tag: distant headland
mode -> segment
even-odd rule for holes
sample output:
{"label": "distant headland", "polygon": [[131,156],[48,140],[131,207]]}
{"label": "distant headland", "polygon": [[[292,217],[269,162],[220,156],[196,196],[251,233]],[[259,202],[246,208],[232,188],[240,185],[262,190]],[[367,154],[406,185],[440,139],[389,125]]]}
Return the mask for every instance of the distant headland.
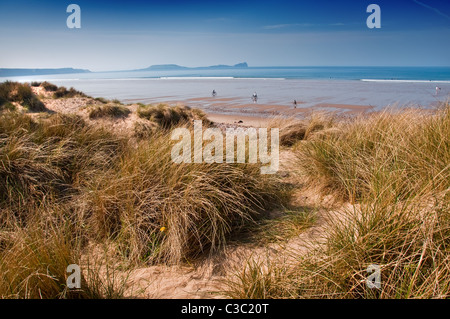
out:
{"label": "distant headland", "polygon": [[[0,68],[0,77],[29,76],[40,75],[63,74],[90,73],[96,73],[86,69],[62,68],[34,69],[18,68]],[[244,68],[248,68],[248,64],[246,62],[242,62],[234,65],[218,65],[198,67],[188,67],[182,66],[175,64],[170,64],[152,65],[146,68],[140,69],[129,70],[119,71],[108,71],[111,72],[118,72],[141,71],[159,71],[182,70],[206,70],[229,69]]]}
{"label": "distant headland", "polygon": [[248,64],[246,62],[242,62],[234,65],[218,65],[199,67],[188,67],[182,66],[175,64],[171,64],[153,65],[149,67],[142,69],[132,70],[135,71],[154,71],[169,70],[173,70],[194,69],[198,70],[211,69],[220,69],[241,68],[248,68]]}

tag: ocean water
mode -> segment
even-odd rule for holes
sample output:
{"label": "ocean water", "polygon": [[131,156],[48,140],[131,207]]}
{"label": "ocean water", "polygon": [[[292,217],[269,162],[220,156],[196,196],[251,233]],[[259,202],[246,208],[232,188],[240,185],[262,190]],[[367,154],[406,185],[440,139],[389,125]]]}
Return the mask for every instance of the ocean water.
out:
{"label": "ocean water", "polygon": [[248,68],[208,69],[187,69],[160,71],[123,71],[101,72],[39,76],[21,77],[24,78],[43,79],[43,78],[66,79],[115,79],[138,78],[182,78],[187,77],[192,78],[201,77],[214,78],[218,77],[223,78],[268,78],[291,79],[321,79],[354,80],[370,79],[381,80],[400,80],[405,81],[409,80],[426,81],[438,81],[450,82],[450,67],[250,67]]}
{"label": "ocean water", "polygon": [[[182,103],[208,110],[210,103],[204,99],[211,96],[212,89],[217,91],[217,99],[225,99],[235,104],[251,103],[251,96],[255,91],[259,95],[258,104],[266,104],[292,106],[293,99],[299,101],[298,108],[308,108],[326,104],[345,104],[370,106],[374,109],[380,109],[387,106],[403,107],[410,106],[431,107],[450,98],[450,67],[251,67],[243,69],[193,69],[162,71],[138,71],[108,72],[0,78],[0,82],[7,79],[24,82],[45,80],[57,84],[75,88],[95,97],[116,98],[127,103],[133,102],[152,103],[159,102]],[[436,87],[441,88],[436,92]]]}

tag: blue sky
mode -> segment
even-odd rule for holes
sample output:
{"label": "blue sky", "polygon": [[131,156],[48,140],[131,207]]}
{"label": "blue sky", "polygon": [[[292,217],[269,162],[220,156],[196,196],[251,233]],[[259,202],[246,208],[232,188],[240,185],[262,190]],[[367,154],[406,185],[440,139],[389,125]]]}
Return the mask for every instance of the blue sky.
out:
{"label": "blue sky", "polygon": [[[17,68],[41,68],[66,67],[85,68],[95,71],[143,68],[155,64],[173,63],[188,66],[201,66],[219,64],[233,64],[245,61],[251,66],[340,66],[349,65],[378,66],[450,66],[450,0],[420,0],[380,1],[376,0],[330,1],[263,1],[187,1],[92,1],[0,0],[0,67]],[[66,25],[66,8],[71,2],[81,6],[81,29],[69,29]],[[369,29],[366,25],[367,14],[366,9],[371,2],[381,6],[381,29]]]}

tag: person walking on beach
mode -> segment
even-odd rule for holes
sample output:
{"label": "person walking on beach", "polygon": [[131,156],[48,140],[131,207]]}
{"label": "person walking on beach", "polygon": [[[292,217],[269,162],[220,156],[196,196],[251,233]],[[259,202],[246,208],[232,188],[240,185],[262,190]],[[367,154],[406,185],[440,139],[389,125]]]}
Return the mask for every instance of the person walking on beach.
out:
{"label": "person walking on beach", "polygon": [[216,92],[213,88],[212,95],[214,98],[216,96]]}
{"label": "person walking on beach", "polygon": [[252,98],[253,102],[256,103],[258,98],[256,92],[254,92]]}
{"label": "person walking on beach", "polygon": [[294,99],[293,105],[294,103],[294,108],[298,107],[297,106],[297,101]]}
{"label": "person walking on beach", "polygon": [[440,87],[436,86],[436,95],[438,95],[438,94],[441,89]]}

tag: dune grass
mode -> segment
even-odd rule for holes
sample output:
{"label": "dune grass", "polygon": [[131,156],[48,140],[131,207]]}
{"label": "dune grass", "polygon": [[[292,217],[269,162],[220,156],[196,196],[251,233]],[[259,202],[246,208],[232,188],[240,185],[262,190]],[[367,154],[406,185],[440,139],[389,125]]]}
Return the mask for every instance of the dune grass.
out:
{"label": "dune grass", "polygon": [[[450,165],[450,107],[447,103],[434,112],[415,110],[387,111],[336,123],[335,129],[311,140],[298,142],[295,149],[299,158],[298,164],[302,178],[315,185],[325,194],[332,194],[344,201],[351,200],[357,205],[342,210],[342,214],[329,216],[330,221],[324,231],[325,239],[322,243],[312,240],[308,254],[290,251],[290,262],[252,259],[229,280],[226,295],[236,298],[448,298],[450,294]],[[381,289],[370,289],[366,283],[368,266],[374,264],[381,268]]]}
{"label": "dune grass", "polygon": [[178,106],[172,107],[167,104],[160,104],[156,105],[140,105],[137,111],[138,117],[154,122],[164,129],[168,129],[173,127],[177,125],[181,125],[190,123],[194,120],[202,120],[205,124],[210,122],[206,118],[205,114],[200,110],[196,109],[192,109],[186,106]]}
{"label": "dune grass", "polygon": [[30,84],[23,84],[16,82],[6,81],[0,84],[0,108],[5,109],[13,109],[11,102],[17,102],[28,109],[29,111],[36,112],[41,112],[46,111],[45,105],[39,99],[32,91]]}
{"label": "dune grass", "polygon": [[320,134],[333,130],[336,120],[333,115],[326,113],[312,113],[304,118],[304,119],[276,117],[271,120],[268,125],[269,128],[279,128],[280,132],[280,146],[291,147],[300,141],[314,138]]}
{"label": "dune grass", "polygon": [[12,103],[8,101],[3,101],[3,103],[0,99],[0,112],[5,110],[14,111],[16,110],[16,106]]}
{"label": "dune grass", "polygon": [[46,81],[45,81],[39,84],[41,85],[38,85],[42,87],[48,92],[56,92],[58,89],[59,88],[55,85]]}
{"label": "dune grass", "polygon": [[77,90],[72,87],[68,89],[66,87],[62,86],[60,86],[55,91],[53,86],[49,91],[54,91],[53,96],[53,98],[57,99],[60,98],[64,98],[83,97],[90,97],[88,96],[82,92]]}
{"label": "dune grass", "polygon": [[[0,279],[0,297],[17,299],[74,299],[125,298],[127,272],[119,271],[118,267],[111,267],[103,257],[83,257],[84,243],[82,224],[74,222],[70,216],[71,212],[68,206],[61,205],[56,202],[48,201],[45,205],[35,206],[33,217],[29,216],[26,228],[17,224],[9,224],[8,228],[2,227],[0,234],[0,271],[2,275]],[[81,288],[68,288],[67,279],[71,272],[67,272],[67,267],[74,264],[79,265],[81,269]]]}
{"label": "dune grass", "polygon": [[133,136],[138,139],[146,139],[151,137],[159,128],[158,124],[155,123],[150,121],[136,121],[133,128]]}
{"label": "dune grass", "polygon": [[94,100],[102,103],[103,104],[107,104],[108,102],[108,100],[102,97],[96,97],[98,98],[94,98]]}
{"label": "dune grass", "polygon": [[120,165],[112,172],[106,172],[103,179],[98,180],[88,200],[95,216],[101,217],[95,222],[98,228],[96,233],[106,236],[114,236],[119,244],[119,250],[131,260],[140,261],[177,263],[221,248],[225,245],[228,234],[249,222],[263,209],[279,204],[284,200],[284,194],[280,183],[275,176],[261,176],[258,165],[242,164],[174,164],[170,158],[172,143],[168,143],[169,132],[160,131],[147,140],[142,140],[137,147],[123,157]]}
{"label": "dune grass", "polygon": [[381,196],[385,196],[400,200],[421,192],[428,191],[444,190],[450,185],[448,180],[450,157],[450,113],[448,103],[434,115],[422,110],[386,111],[366,117],[362,116],[351,121],[344,121],[337,125],[334,134],[328,134],[309,143],[300,144],[297,151],[301,173],[311,184],[315,183],[325,190],[332,191],[335,195],[351,201],[361,200],[367,197],[371,199]]}
{"label": "dune grass", "polygon": [[243,164],[208,165],[204,164],[176,164],[172,162],[170,132],[162,130],[153,134],[151,138],[132,143],[124,137],[116,135],[107,129],[88,124],[80,116],[53,114],[37,117],[15,112],[2,112],[0,117],[0,271],[4,275],[0,283],[0,296],[6,298],[56,298],[121,297],[124,291],[123,281],[113,284],[106,273],[94,267],[91,273],[84,274],[84,290],[76,292],[68,290],[65,284],[66,268],[71,263],[86,265],[82,257],[89,244],[110,243],[116,257],[125,260],[129,264],[163,263],[172,264],[194,259],[224,248],[231,232],[248,223],[263,210],[282,203],[285,195],[279,180],[275,176],[261,175],[259,166]]}
{"label": "dune grass", "polygon": [[96,97],[98,98],[94,98],[94,100],[102,103],[102,104],[106,104],[110,103],[118,105],[122,105],[124,104],[117,99],[109,100],[108,100],[102,97]]}
{"label": "dune grass", "polygon": [[89,118],[91,119],[106,118],[110,118],[114,119],[119,118],[124,118],[128,116],[131,112],[131,110],[126,107],[121,105],[111,104],[106,104],[104,105],[92,107],[89,111]]}
{"label": "dune grass", "polygon": [[[88,236],[82,211],[78,208],[76,199],[82,192],[84,183],[95,176],[95,172],[103,170],[110,165],[115,151],[123,145],[120,140],[105,130],[88,126],[80,117],[55,114],[36,120],[25,114],[10,112],[0,114],[0,272],[3,276],[0,280],[0,298],[96,298],[123,297],[124,286],[117,283],[111,283],[112,276],[104,278],[99,267],[85,267],[85,262],[81,262],[81,254],[88,240]],[[69,264],[77,264],[83,266],[82,288],[78,290],[68,289],[66,282],[67,274],[66,269]]]}
{"label": "dune grass", "polygon": [[31,206],[38,204],[44,199],[54,197],[60,200],[70,200],[70,196],[80,191],[80,186],[94,176],[96,172],[108,168],[116,157],[115,152],[120,151],[126,142],[104,129],[88,126],[83,119],[77,116],[55,114],[38,121],[25,114],[13,113],[5,113],[0,115],[0,160],[2,164],[0,168],[0,207],[2,211],[0,221],[6,222],[11,217],[25,220]]}

